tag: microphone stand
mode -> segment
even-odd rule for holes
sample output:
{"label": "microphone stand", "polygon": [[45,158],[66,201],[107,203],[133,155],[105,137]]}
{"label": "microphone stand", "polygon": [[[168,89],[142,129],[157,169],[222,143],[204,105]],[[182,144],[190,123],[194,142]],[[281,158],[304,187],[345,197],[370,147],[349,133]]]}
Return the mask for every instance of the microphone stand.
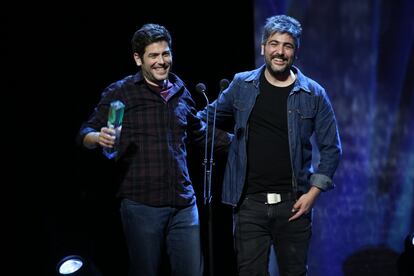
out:
{"label": "microphone stand", "polygon": [[[210,171],[207,167],[208,163],[208,141],[209,121],[209,109],[207,108],[206,111],[206,133],[204,151],[204,159],[202,164],[204,167],[204,172],[203,189],[203,193],[204,205],[206,205],[208,201],[209,203],[208,192],[208,185],[209,187],[211,183],[207,184],[207,180],[210,181],[211,179],[210,175]],[[207,103],[207,107],[210,104],[208,98],[204,92],[202,92],[203,96],[204,96]]]}
{"label": "microphone stand", "polygon": [[[209,275],[213,276],[214,274],[213,233],[213,225],[212,198],[211,188],[212,178],[212,170],[214,163],[214,158],[215,128],[216,123],[217,103],[214,107],[211,144],[210,153],[210,160],[208,160],[208,145],[209,123],[209,102],[208,98],[205,93],[205,86],[200,84],[195,88],[202,93],[205,98],[207,103],[206,114],[206,132],[203,167],[204,165],[204,205],[208,205],[207,211],[208,221],[208,259]],[[221,93],[228,85],[228,80],[224,79],[220,81],[220,91],[217,98],[219,97]]]}
{"label": "microphone stand", "polygon": [[209,275],[212,276],[214,275],[214,267],[213,256],[214,258],[213,249],[213,230],[212,223],[211,188],[211,173],[212,169],[213,159],[214,134],[215,122],[213,122],[213,126],[210,160],[208,160],[208,145],[209,123],[209,102],[208,98],[204,92],[203,94],[207,103],[206,114],[206,132],[204,152],[204,161],[203,159],[204,172],[203,195],[204,205],[207,205],[206,213],[208,220],[207,219],[208,227],[208,263]]}
{"label": "microphone stand", "polygon": [[208,178],[207,185],[207,198],[206,204],[208,204],[208,223],[209,255],[209,275],[212,276],[214,275],[214,265],[213,242],[213,219],[212,196],[211,190],[212,184],[212,171],[214,163],[214,157],[213,159],[214,152],[215,134],[216,114],[217,108],[216,104],[214,108],[213,118],[212,133],[210,153],[209,168],[207,171]]}

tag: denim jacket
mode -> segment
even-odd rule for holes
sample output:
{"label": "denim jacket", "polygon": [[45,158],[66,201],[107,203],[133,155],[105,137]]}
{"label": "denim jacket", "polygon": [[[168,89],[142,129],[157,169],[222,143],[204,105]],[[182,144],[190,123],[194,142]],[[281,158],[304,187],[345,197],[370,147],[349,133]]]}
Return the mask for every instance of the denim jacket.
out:
{"label": "denim jacket", "polygon": [[[328,97],[324,89],[316,82],[302,74],[296,66],[291,68],[297,75],[297,79],[288,97],[287,106],[289,148],[291,157],[291,163],[293,174],[292,189],[296,192],[306,193],[311,185],[320,188],[323,192],[335,188],[332,179],[342,153],[341,145],[335,115]],[[234,128],[234,136],[228,151],[228,158],[224,175],[222,194],[222,202],[233,206],[237,205],[241,197],[246,178],[247,158],[247,145],[249,121],[250,115],[259,92],[259,79],[264,66],[255,70],[236,74],[229,87],[220,94],[217,100],[209,105],[209,122],[213,121],[214,108],[216,108],[216,127],[226,126],[230,121]],[[319,151],[319,160],[317,166],[312,167],[312,144],[316,145]],[[199,117],[205,120],[206,109],[197,113]]]}

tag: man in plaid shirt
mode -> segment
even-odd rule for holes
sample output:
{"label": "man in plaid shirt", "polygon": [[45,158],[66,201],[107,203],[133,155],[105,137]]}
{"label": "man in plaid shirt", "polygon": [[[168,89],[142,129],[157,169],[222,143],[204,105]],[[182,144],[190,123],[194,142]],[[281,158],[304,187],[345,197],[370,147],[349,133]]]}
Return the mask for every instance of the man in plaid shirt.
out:
{"label": "man in plaid shirt", "polygon": [[[121,181],[118,195],[121,199],[120,212],[130,258],[130,275],[159,275],[161,270],[161,257],[165,248],[173,275],[202,276],[203,264],[200,241],[200,228],[195,195],[189,175],[186,160],[186,143],[190,140],[202,145],[205,138],[205,126],[196,116],[195,104],[181,79],[170,71],[172,65],[171,36],[164,27],[156,24],[146,24],[136,31],[132,39],[133,57],[140,70],[134,75],[128,76],[110,85],[103,91],[101,99],[89,119],[80,127],[79,138],[84,147],[92,149],[99,146],[109,148],[115,146],[115,131],[107,126],[108,111],[111,102],[119,100],[125,104],[124,116],[116,159]],[[216,131],[216,148],[225,148],[230,142],[230,136],[223,132]]]}

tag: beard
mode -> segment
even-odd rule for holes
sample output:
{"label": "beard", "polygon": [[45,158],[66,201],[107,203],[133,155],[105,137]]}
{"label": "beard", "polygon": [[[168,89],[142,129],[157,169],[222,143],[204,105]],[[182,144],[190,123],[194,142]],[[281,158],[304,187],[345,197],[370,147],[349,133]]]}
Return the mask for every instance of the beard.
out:
{"label": "beard", "polygon": [[[270,74],[276,78],[284,77],[289,76],[290,72],[290,69],[293,63],[293,58],[290,60],[283,55],[274,55],[270,57],[265,57],[265,64],[267,69]],[[279,59],[285,62],[284,65],[277,65],[273,64],[272,60],[276,58]]]}

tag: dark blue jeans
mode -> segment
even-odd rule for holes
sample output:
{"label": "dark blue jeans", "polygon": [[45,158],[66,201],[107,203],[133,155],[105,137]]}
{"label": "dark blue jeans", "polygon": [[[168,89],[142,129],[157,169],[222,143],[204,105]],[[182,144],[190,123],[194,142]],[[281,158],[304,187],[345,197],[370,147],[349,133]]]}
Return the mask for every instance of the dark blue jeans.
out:
{"label": "dark blue jeans", "polygon": [[200,228],[197,206],[195,203],[189,207],[183,208],[161,207],[153,207],[135,202],[124,198],[121,203],[120,212],[130,258],[130,276],[156,276],[161,274],[162,256],[166,253],[168,257],[171,268],[171,274],[178,276],[201,276],[203,273],[203,260],[201,251]]}
{"label": "dark blue jeans", "polygon": [[272,242],[273,243],[277,259],[279,274],[282,276],[305,276],[307,273],[307,255],[311,234],[311,213],[303,216],[296,220],[288,222],[288,218],[292,216],[292,208],[294,200],[285,201],[275,204],[270,205],[264,203],[264,200],[259,200],[253,196],[247,196],[240,206],[234,210],[234,237],[237,262],[237,267],[239,276],[254,276],[258,275],[262,276],[269,275],[268,268],[270,247]]}

